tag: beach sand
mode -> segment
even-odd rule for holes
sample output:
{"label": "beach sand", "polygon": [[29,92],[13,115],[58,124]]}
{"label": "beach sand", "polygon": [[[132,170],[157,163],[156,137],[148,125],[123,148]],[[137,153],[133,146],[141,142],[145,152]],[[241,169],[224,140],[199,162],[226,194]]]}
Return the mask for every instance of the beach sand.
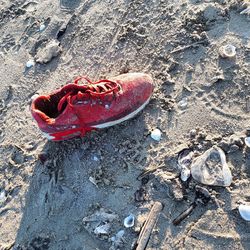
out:
{"label": "beach sand", "polygon": [[[250,202],[250,150],[243,142],[250,125],[250,16],[241,12],[248,7],[242,1],[230,0],[205,1],[193,0],[169,1],[149,0],[58,0],[30,1],[20,0],[2,0],[0,4],[0,102],[0,249],[36,249],[82,250],[131,249],[155,201],[160,201],[164,207],[155,226],[146,249],[250,249],[250,223],[243,220],[238,211],[239,204]],[[151,101],[141,113],[133,119],[113,127],[93,132],[84,137],[62,142],[51,142],[43,137],[30,113],[31,100],[35,95],[46,94],[72,81],[79,75],[86,75],[93,80],[112,77],[127,72],[143,72],[151,74],[154,80],[155,88]],[[228,187],[203,186],[212,194],[212,200],[206,205],[199,204],[188,217],[176,226],[171,222],[194,201],[196,182],[191,178],[187,183],[180,181],[177,163],[178,153],[185,148],[191,148],[199,155],[216,144],[223,149],[233,177],[232,184]],[[113,216],[111,221],[87,222],[85,218],[101,210],[109,213]],[[236,57],[223,59],[219,52],[221,47],[230,44],[236,47]],[[135,225],[131,228],[124,228],[123,219],[131,214],[135,216]],[[110,227],[106,235],[96,235],[93,229],[106,223]],[[162,138],[158,143],[149,136],[156,127],[162,131]],[[120,230],[124,230],[123,242],[111,240]],[[31,67],[25,67],[28,61],[35,64]],[[142,179],[141,174],[149,170]]]}

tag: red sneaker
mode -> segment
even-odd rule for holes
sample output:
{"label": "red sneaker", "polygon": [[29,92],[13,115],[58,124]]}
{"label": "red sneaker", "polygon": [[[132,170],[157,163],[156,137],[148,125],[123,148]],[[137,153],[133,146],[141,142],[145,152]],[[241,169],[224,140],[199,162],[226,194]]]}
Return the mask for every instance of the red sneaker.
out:
{"label": "red sneaker", "polygon": [[[108,127],[120,123],[133,117],[144,108],[149,101],[153,91],[153,80],[149,75],[142,73],[130,73],[123,74],[109,80],[103,80],[93,83],[86,77],[81,77],[51,94],[46,96],[40,96],[33,101],[31,107],[31,111],[33,116],[37,122],[39,127],[48,139],[56,141],[68,139],[78,136],[82,136],[87,132],[95,129]],[[83,79],[85,82],[81,85],[77,84]]]}

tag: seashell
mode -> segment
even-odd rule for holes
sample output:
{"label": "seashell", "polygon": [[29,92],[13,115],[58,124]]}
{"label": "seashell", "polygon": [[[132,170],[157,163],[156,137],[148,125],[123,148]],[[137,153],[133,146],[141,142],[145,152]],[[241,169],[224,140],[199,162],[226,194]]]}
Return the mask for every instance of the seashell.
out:
{"label": "seashell", "polygon": [[188,98],[186,97],[184,98],[180,101],[178,102],[178,106],[183,109],[185,109],[187,107],[188,103]]}
{"label": "seashell", "polygon": [[35,65],[35,63],[33,59],[31,59],[26,63],[26,67],[29,68]]}
{"label": "seashell", "polygon": [[193,155],[194,153],[190,149],[186,148],[181,151],[180,152],[178,155],[178,165],[181,170],[181,175],[180,177],[182,181],[187,181],[187,180],[190,176],[191,175],[190,166],[192,162]]}
{"label": "seashell", "polygon": [[178,157],[178,165],[181,167],[186,166],[186,167],[190,166],[191,162],[192,162],[193,154],[194,154],[193,151],[188,148],[186,148],[179,152]]}
{"label": "seashell", "polygon": [[162,133],[161,132],[159,129],[154,129],[151,133],[151,138],[157,141],[160,141]]}
{"label": "seashell", "polygon": [[41,24],[39,28],[39,30],[41,33],[44,29],[45,30],[46,27],[45,24]]}
{"label": "seashell", "polygon": [[109,223],[103,225],[101,225],[95,228],[94,233],[98,235],[105,235],[109,234],[109,232],[111,227]]}
{"label": "seashell", "polygon": [[5,190],[2,190],[0,193],[0,204],[5,202],[7,198]]}
{"label": "seashell", "polygon": [[219,49],[219,53],[221,57],[226,58],[232,58],[236,56],[236,47],[230,44],[224,46],[221,46]]}
{"label": "seashell", "polygon": [[135,220],[135,216],[132,214],[129,215],[129,216],[124,219],[124,226],[127,228],[133,227],[134,225]]}
{"label": "seashell", "polygon": [[250,205],[246,205],[240,204],[242,205],[239,205],[238,209],[241,216],[244,220],[249,221],[250,221]]}
{"label": "seashell", "polygon": [[213,147],[206,151],[205,153],[198,157],[192,162],[191,167],[191,173],[193,178],[197,181],[201,183],[206,185],[219,186],[228,186],[231,184],[232,180],[232,175],[227,163],[225,154],[223,150],[216,146],[213,146]]}
{"label": "seashell", "polygon": [[97,211],[91,215],[83,218],[83,220],[82,220],[84,223],[89,222],[113,222],[111,221],[116,220],[118,219],[118,215],[115,214],[105,210],[106,209],[101,208],[101,209]]}
{"label": "seashell", "polygon": [[250,147],[250,137],[246,137],[244,140],[247,147]]}
{"label": "seashell", "polygon": [[183,167],[181,171],[181,176],[180,177],[183,182],[187,181],[189,178],[191,174],[191,170],[189,168]]}
{"label": "seashell", "polygon": [[123,230],[119,230],[121,231],[118,231],[116,235],[110,238],[112,239],[109,239],[113,242],[114,242],[118,245],[122,243],[123,241],[123,237],[125,233],[125,231]]}

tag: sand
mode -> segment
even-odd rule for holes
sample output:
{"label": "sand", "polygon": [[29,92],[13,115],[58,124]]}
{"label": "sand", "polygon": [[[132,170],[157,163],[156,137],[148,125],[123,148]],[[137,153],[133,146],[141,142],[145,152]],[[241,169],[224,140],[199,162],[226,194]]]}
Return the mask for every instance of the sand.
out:
{"label": "sand", "polygon": [[[155,201],[160,201],[164,206],[149,240],[147,249],[250,249],[250,224],[241,218],[237,209],[239,204],[250,202],[250,150],[244,143],[246,129],[250,127],[250,16],[241,12],[246,8],[241,0],[215,1],[183,0],[179,1],[141,0],[88,0],[84,1],[54,0],[35,1],[15,0],[2,0],[0,4],[0,81],[0,144],[0,249],[65,249],[69,250],[116,249],[131,249]],[[91,133],[84,137],[58,143],[47,141],[41,134],[30,114],[30,103],[34,95],[47,93],[73,80],[80,75],[87,75],[93,80],[112,77],[125,72],[146,72],[154,77],[155,90],[152,99],[145,109],[135,118],[113,127]],[[214,145],[220,146],[225,152],[227,161],[233,176],[232,184],[228,187],[203,186],[212,194],[212,200],[206,205],[199,204],[189,216],[178,225],[173,225],[172,221],[194,201],[196,183],[192,178],[186,183],[181,182],[177,162],[178,151],[189,146],[199,155]],[[101,210],[113,215],[107,235],[96,235],[94,229],[103,222],[88,222],[82,220]],[[222,58],[219,54],[220,47],[229,44],[236,46],[235,58]],[[122,221],[130,214],[136,215],[135,225],[131,228],[125,228]],[[153,140],[149,133],[157,128],[161,130],[163,136],[159,142]],[[120,231],[124,230],[123,240],[115,243],[110,239]],[[142,179],[137,177],[148,170],[153,170]],[[30,59],[35,65],[28,68],[26,64]]]}

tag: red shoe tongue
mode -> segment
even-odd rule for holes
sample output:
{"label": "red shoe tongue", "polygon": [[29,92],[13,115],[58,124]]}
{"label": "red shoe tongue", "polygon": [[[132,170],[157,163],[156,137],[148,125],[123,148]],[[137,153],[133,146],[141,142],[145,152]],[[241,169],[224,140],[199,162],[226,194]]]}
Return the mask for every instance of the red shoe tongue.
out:
{"label": "red shoe tongue", "polygon": [[69,96],[73,93],[71,92],[67,93],[64,97],[62,97],[57,106],[57,107],[59,114],[62,110],[64,105],[67,101],[68,96]]}

